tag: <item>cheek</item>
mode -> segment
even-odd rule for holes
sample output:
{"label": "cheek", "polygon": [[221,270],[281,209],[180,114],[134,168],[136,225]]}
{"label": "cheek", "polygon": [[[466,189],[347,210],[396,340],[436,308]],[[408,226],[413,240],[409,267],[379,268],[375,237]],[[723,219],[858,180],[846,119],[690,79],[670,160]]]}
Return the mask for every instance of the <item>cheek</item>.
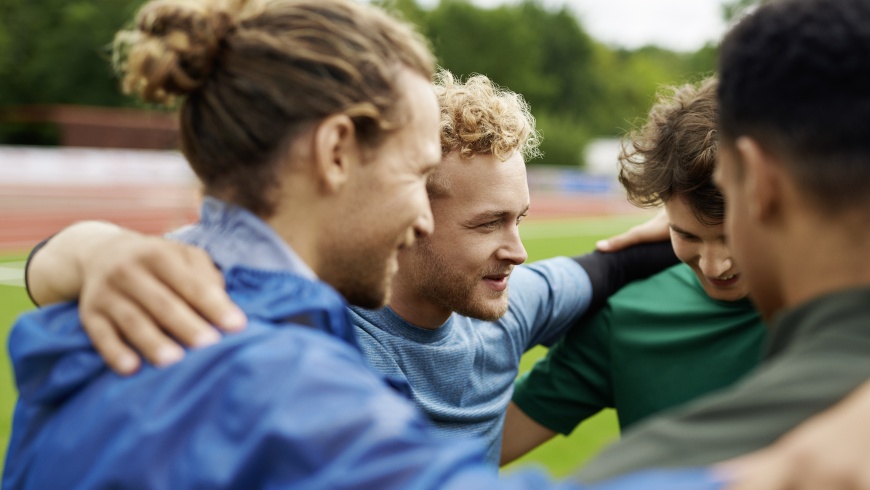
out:
{"label": "cheek", "polygon": [[460,271],[464,274],[476,274],[491,265],[496,248],[492,246],[490,235],[484,235],[470,229],[467,233],[460,233],[445,241],[440,248],[443,257],[447,259],[453,268]]}
{"label": "cheek", "polygon": [[697,249],[698,247],[688,242],[672,232],[671,235],[671,241],[675,254],[679,260],[692,266],[697,260]]}
{"label": "cheek", "polygon": [[380,203],[379,213],[397,226],[408,227],[422,215],[431,215],[430,205],[424,184],[412,183],[405,183],[382,187],[373,198]]}

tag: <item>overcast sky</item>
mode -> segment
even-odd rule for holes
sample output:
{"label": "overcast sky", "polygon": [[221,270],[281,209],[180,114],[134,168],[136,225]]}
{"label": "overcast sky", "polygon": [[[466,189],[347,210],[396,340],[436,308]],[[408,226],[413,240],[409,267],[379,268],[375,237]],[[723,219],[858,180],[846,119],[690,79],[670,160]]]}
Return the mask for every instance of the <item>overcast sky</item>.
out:
{"label": "overcast sky", "polygon": [[[568,4],[576,13],[586,31],[599,41],[613,45],[630,48],[651,44],[682,51],[694,51],[708,41],[717,41],[723,34],[726,26],[722,17],[722,0],[542,0],[545,5],[557,7]],[[505,3],[516,3],[516,0],[471,0],[477,5],[489,7]],[[419,0],[420,5],[431,6],[437,4],[437,0]]]}

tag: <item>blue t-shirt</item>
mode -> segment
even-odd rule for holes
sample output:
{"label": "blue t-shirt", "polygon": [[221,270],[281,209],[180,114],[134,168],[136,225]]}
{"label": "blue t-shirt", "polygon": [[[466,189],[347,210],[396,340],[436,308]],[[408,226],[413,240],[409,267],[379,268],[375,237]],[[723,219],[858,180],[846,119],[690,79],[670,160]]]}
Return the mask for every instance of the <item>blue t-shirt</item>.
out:
{"label": "blue t-shirt", "polygon": [[513,385],[523,353],[537,344],[549,345],[564,334],[585,312],[591,299],[591,283],[584,269],[572,258],[559,257],[516,268],[509,278],[509,309],[502,318],[493,322],[474,319],[454,313],[443,326],[433,330],[419,328],[403,320],[389,307],[375,311],[352,307],[351,321],[357,328],[359,343],[370,364],[384,375],[405,380],[410,384],[413,400],[433,421],[439,435],[448,438],[471,436],[483,438],[487,445],[487,461],[497,466],[499,460],[504,414],[513,392]]}

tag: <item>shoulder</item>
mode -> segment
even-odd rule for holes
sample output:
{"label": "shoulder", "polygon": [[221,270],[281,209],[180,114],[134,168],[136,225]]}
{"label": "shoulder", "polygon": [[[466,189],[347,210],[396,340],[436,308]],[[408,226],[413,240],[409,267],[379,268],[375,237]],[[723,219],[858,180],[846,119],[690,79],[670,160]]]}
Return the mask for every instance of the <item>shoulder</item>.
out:
{"label": "shoulder", "polygon": [[521,303],[534,298],[547,297],[557,294],[562,297],[580,293],[586,293],[589,288],[589,279],[588,275],[581,265],[571,258],[565,257],[554,257],[554,258],[538,261],[531,264],[516,266],[510,278],[510,294],[509,298],[512,303]]}
{"label": "shoulder", "polygon": [[581,265],[576,261],[568,257],[560,256],[533,262],[533,263],[521,265],[516,267],[515,272],[520,272],[520,274],[532,274],[540,276],[544,278],[557,279],[565,277],[574,277],[579,274],[585,276],[585,271]]}
{"label": "shoulder", "polygon": [[688,302],[699,303],[710,303],[709,299],[689,266],[681,263],[664,270],[648,278],[632,282],[621,289],[610,298],[610,304],[624,307],[633,305],[642,308],[650,308],[656,311],[675,311]]}

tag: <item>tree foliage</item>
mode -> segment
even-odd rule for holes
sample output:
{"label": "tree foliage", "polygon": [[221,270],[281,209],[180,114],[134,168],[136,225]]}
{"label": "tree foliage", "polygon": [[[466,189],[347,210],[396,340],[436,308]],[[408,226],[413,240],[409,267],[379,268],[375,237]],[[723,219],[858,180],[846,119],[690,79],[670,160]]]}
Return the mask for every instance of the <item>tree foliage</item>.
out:
{"label": "tree foliage", "polygon": [[[423,8],[414,0],[382,0],[382,4],[416,24],[431,41],[441,65],[463,78],[475,73],[486,74],[496,82],[527,97],[544,137],[544,163],[574,165],[582,163],[582,149],[591,137],[619,135],[646,113],[659,86],[697,79],[714,69],[716,46],[709,45],[693,53],[678,53],[650,46],[635,50],[615,49],[591,39],[570,9],[548,9],[537,0],[531,0],[490,8],[479,7],[467,0],[442,0],[432,8]],[[121,94],[109,62],[108,50],[115,32],[126,24],[144,0],[0,0],[0,106],[56,103],[116,106],[135,103]],[[752,3],[748,0],[734,0],[735,4]]]}
{"label": "tree foliage", "polygon": [[114,33],[132,17],[141,0],[0,0],[0,105],[60,103],[116,106],[129,103],[120,93],[109,62],[109,49]]}
{"label": "tree foliage", "polygon": [[646,113],[660,85],[696,80],[714,70],[716,47],[709,45],[693,53],[678,53],[655,47],[646,47],[635,50],[614,49],[597,42],[588,35],[572,12],[566,8],[551,11],[535,0],[489,8],[478,7],[468,0],[442,0],[431,10],[423,10],[412,0],[395,0],[380,2],[418,25],[431,41],[442,66],[463,77],[476,73],[485,74],[499,84],[522,94],[530,103],[544,137],[542,148],[545,163],[573,165],[582,163],[582,148],[591,137],[620,135]]}

